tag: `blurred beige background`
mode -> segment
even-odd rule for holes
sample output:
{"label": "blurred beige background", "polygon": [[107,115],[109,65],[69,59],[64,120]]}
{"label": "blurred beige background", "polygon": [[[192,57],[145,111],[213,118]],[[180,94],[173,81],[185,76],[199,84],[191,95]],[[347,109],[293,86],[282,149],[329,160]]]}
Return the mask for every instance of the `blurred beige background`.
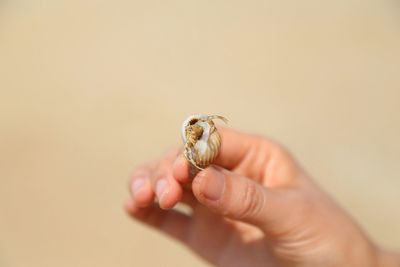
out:
{"label": "blurred beige background", "polygon": [[123,212],[122,204],[127,197],[127,179],[132,168],[144,160],[158,155],[168,147],[180,141],[179,130],[181,121],[190,113],[219,113],[229,118],[233,127],[274,137],[287,145],[321,185],[346,207],[375,240],[386,246],[400,249],[400,6],[398,1],[383,0],[295,1],[195,1],[191,0],[153,1],[3,1],[0,7],[0,266],[12,267],[79,266],[208,266],[182,246],[142,225],[131,221]]}

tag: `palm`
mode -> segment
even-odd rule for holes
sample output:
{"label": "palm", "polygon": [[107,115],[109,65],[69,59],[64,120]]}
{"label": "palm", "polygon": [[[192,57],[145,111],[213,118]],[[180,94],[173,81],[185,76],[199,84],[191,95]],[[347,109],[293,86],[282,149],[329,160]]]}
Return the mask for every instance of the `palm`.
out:
{"label": "palm", "polygon": [[[216,214],[195,200],[191,205],[192,207],[192,221],[188,233],[188,244],[194,251],[207,260],[219,266],[263,266],[267,263],[272,267],[277,265],[274,260],[264,233],[258,228],[245,223],[228,219]],[[253,179],[262,184],[267,184],[271,181],[277,181],[278,177],[271,176],[272,173],[268,172],[263,161],[258,161],[255,165],[253,157],[257,157],[265,151],[253,151],[253,155],[248,156],[234,167],[232,171],[236,172]],[[288,170],[280,170],[280,166],[289,166],[289,159],[284,155],[276,153],[276,155],[270,155],[277,160],[276,165],[275,173],[282,173]],[[286,180],[286,177],[279,177],[281,181]],[[262,147],[255,150],[262,149]]]}
{"label": "palm", "polygon": [[200,204],[196,204],[193,208],[193,218],[187,238],[188,244],[191,248],[202,257],[218,266],[265,266],[265,262],[272,262],[267,243],[264,234],[257,228],[244,223],[230,220],[217,215],[207,209]]}

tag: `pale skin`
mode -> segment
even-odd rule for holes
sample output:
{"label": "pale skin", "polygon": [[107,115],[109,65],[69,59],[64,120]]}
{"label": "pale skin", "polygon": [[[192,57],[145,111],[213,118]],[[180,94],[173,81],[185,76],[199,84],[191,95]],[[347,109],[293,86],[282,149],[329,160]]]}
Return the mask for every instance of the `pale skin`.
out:
{"label": "pale skin", "polygon": [[[182,148],[174,148],[159,159],[143,164],[135,169],[129,184],[131,196],[125,207],[131,217],[159,230],[181,242],[212,265],[226,267],[244,266],[293,267],[319,266],[330,267],[400,267],[400,254],[390,253],[376,245],[363,231],[358,224],[323,191],[319,187],[282,146],[266,138],[242,133],[228,129],[219,129],[222,139],[221,151],[213,165],[201,171],[194,177],[189,177],[189,164],[182,155]],[[173,208],[179,201],[191,207],[192,213],[188,215]]]}

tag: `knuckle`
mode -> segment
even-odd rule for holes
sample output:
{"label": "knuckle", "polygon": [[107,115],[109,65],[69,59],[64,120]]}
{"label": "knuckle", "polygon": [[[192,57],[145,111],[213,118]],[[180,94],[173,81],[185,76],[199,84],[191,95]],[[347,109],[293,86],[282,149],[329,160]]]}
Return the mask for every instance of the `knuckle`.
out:
{"label": "knuckle", "polygon": [[245,189],[242,201],[242,207],[240,210],[238,215],[240,220],[241,219],[248,218],[257,217],[258,214],[262,212],[263,204],[264,204],[263,195],[258,186],[258,185],[252,182],[248,181],[245,186]]}
{"label": "knuckle", "polygon": [[267,155],[268,155],[280,158],[288,158],[290,154],[289,150],[286,147],[274,140],[268,139],[264,137],[259,137],[257,142],[256,143],[255,149],[257,149],[258,154]]}

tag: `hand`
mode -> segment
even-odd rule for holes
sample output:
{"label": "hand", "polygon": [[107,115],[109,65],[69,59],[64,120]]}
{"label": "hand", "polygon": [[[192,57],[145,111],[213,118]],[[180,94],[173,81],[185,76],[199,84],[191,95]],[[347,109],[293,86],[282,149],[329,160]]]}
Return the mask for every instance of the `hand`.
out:
{"label": "hand", "polygon": [[[315,184],[287,152],[284,148],[274,142],[261,137],[239,133],[229,129],[219,129],[223,140],[220,154],[213,165],[198,173],[194,178],[190,188],[189,165],[182,156],[181,149],[173,149],[160,159],[142,165],[135,170],[130,183],[132,198],[126,205],[126,210],[132,217],[165,233],[184,243],[197,254],[216,266],[326,266],[355,266],[359,267],[380,266],[399,266],[397,259],[388,256],[376,247],[362,231],[358,225]],[[192,213],[188,215],[173,208],[179,201],[191,207]]]}

